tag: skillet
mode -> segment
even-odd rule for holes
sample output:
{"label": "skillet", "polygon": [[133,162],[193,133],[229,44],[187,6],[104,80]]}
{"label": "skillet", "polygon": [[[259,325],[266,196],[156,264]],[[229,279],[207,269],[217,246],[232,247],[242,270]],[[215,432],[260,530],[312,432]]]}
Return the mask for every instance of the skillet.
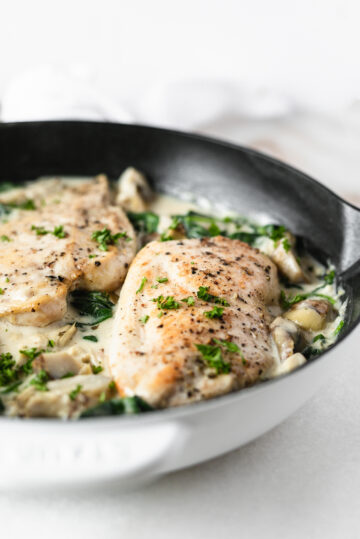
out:
{"label": "skillet", "polygon": [[302,239],[303,245],[324,262],[328,260],[335,265],[339,279],[349,299],[345,317],[345,326],[336,343],[320,356],[289,375],[203,403],[131,417],[97,418],[71,422],[43,419],[28,420],[0,418],[0,487],[42,484],[76,484],[98,480],[116,480],[125,487],[146,481],[162,473],[197,463],[239,447],[270,429],[287,417],[307,400],[343,358],[341,352],[342,342],[360,321],[360,211],[308,176],[281,162],[249,149],[204,137],[144,126],[91,122],[66,121],[62,122],[34,122],[0,125],[0,181],[22,182],[44,175],[92,176],[102,172],[115,179],[129,164],[143,171],[157,191],[178,196],[187,193],[205,197],[215,205],[220,204],[241,215],[251,216],[255,220],[283,224]]}

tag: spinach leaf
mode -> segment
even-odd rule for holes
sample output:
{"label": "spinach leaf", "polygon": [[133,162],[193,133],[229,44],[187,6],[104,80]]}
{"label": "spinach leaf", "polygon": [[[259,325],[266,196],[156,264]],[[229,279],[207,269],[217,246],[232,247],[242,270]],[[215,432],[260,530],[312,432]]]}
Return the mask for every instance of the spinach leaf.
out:
{"label": "spinach leaf", "polygon": [[21,184],[17,184],[7,181],[3,181],[5,182],[0,182],[0,193],[1,193],[20,187]]}
{"label": "spinach leaf", "polygon": [[94,319],[90,322],[77,322],[77,325],[82,326],[90,325],[91,326],[98,324],[107,319],[112,317],[112,311],[114,304],[110,300],[108,294],[102,292],[82,290],[76,290],[71,293],[70,304],[78,311],[81,316],[88,316]]}
{"label": "spinach leaf", "polygon": [[83,412],[80,417],[82,418],[106,416],[117,415],[136,414],[150,411],[154,409],[144,401],[144,400],[137,396],[131,396],[133,397],[114,398],[99,404]]}
{"label": "spinach leaf", "polygon": [[128,212],[127,215],[130,221],[134,227],[137,231],[142,233],[151,234],[157,231],[158,226],[159,222],[159,216],[154,213],[149,211],[150,212]]}
{"label": "spinach leaf", "polygon": [[[215,218],[209,216],[196,213],[196,212],[191,211],[184,215],[178,215],[174,217],[175,222],[176,226],[182,225],[186,234],[187,238],[192,238],[213,237],[219,235],[226,235],[226,231],[220,229]],[[203,225],[209,225],[207,227]]]}

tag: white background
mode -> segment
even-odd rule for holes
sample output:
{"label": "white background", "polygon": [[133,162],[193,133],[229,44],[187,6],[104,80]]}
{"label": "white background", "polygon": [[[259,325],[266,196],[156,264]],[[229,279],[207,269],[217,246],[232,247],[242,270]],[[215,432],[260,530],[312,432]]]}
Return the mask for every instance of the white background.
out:
{"label": "white background", "polygon": [[[126,104],[131,102],[134,95],[140,98],[150,87],[170,80],[204,78],[235,81],[247,88],[268,89],[288,99],[291,112],[282,118],[253,120],[229,116],[199,127],[201,131],[254,146],[299,166],[354,202],[360,202],[360,107],[358,99],[360,95],[360,5],[357,1],[275,0],[229,1],[104,0],[100,2],[34,0],[23,2],[2,0],[0,25],[0,101],[12,81],[22,72],[44,64],[84,70],[93,85],[105,94]],[[300,411],[278,428],[255,442],[227,456],[186,471],[173,474],[142,490],[124,496],[113,488],[103,487],[85,492],[0,493],[1,533],[8,538],[28,537],[147,538],[237,538],[356,538],[360,536],[360,370],[358,354],[359,336],[358,331],[343,348],[337,375]]]}

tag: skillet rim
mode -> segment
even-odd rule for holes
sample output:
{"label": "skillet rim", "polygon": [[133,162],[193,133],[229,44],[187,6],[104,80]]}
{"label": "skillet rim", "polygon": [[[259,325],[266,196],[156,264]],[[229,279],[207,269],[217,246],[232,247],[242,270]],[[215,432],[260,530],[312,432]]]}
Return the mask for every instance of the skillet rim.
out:
{"label": "skillet rim", "polygon": [[[121,421],[124,424],[146,424],[155,422],[163,417],[170,420],[204,411],[220,404],[227,404],[234,400],[282,382],[291,376],[292,378],[301,373],[303,369],[308,368],[322,360],[331,352],[360,325],[360,314],[351,328],[345,328],[336,341],[315,359],[307,362],[291,372],[246,388],[207,400],[192,403],[174,408],[153,410],[158,413],[147,413],[124,416],[103,416],[91,418],[86,418],[86,421],[73,420],[61,421],[61,425],[68,425],[68,429],[72,425],[96,425],[100,422],[104,425]],[[307,182],[320,188],[329,195],[333,197],[342,205],[350,208],[360,215],[360,208],[345,200],[326,186],[303,171],[276,158],[251,148],[225,140],[197,133],[189,133],[184,131],[139,124],[129,124],[101,121],[73,120],[47,120],[45,121],[31,121],[0,123],[0,130],[25,127],[34,128],[48,125],[55,127],[59,125],[92,127],[99,126],[119,127],[125,129],[138,129],[146,131],[172,135],[183,138],[203,142],[210,145],[214,145],[242,152],[261,160],[269,162],[281,168],[287,172],[295,173]],[[60,420],[56,418],[14,418],[4,416],[0,418],[2,424],[17,425],[25,420],[26,424],[49,425],[57,426]]]}

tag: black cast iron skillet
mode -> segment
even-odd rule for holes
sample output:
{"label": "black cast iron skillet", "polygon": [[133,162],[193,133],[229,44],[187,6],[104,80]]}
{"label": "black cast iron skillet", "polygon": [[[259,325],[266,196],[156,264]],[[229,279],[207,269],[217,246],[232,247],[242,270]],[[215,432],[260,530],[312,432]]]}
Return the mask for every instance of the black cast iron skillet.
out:
{"label": "black cast iron skillet", "polygon": [[345,320],[345,326],[339,337],[339,342],[359,323],[360,315],[360,211],[308,176],[281,162],[249,149],[199,136],[143,126],[88,122],[67,121],[63,122],[35,122],[11,124],[0,124],[0,181],[20,181],[34,179],[42,175],[93,175],[103,172],[115,179],[129,165],[139,168],[150,180],[157,191],[173,194],[190,193],[205,197],[212,203],[224,205],[240,214],[258,218],[266,217],[268,222],[283,224],[303,240],[306,246],[324,261],[329,260],[335,265],[339,279],[349,299]]}

